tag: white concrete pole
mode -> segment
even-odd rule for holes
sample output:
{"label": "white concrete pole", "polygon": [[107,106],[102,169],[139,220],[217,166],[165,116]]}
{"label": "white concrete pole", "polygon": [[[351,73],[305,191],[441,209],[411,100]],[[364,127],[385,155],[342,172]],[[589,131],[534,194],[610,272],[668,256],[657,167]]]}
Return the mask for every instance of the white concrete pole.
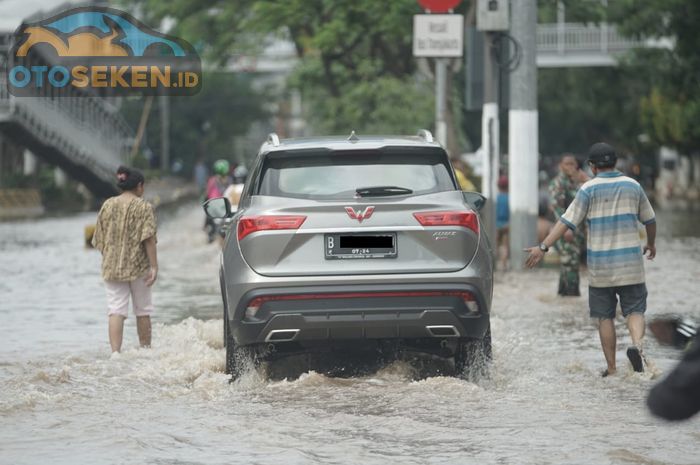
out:
{"label": "white concrete pole", "polygon": [[65,187],[67,184],[67,176],[65,172],[60,168],[55,166],[54,171],[54,181],[56,186],[60,188]]}
{"label": "white concrete pole", "polygon": [[520,46],[522,56],[518,67],[511,75],[510,86],[509,135],[509,194],[510,216],[510,253],[512,270],[524,269],[523,248],[537,245],[538,185],[538,166],[539,160],[538,137],[536,44],[537,0],[512,0],[511,5],[511,34]]}
{"label": "white concrete pole", "polygon": [[482,112],[482,129],[481,133],[482,165],[483,169],[482,178],[482,193],[488,200],[482,212],[483,224],[483,229],[494,245],[496,240],[496,207],[495,202],[497,194],[497,180],[499,172],[500,146],[500,132],[498,94],[498,70],[492,53],[493,38],[491,33],[487,32],[484,35],[484,102]]}
{"label": "white concrete pole", "polygon": [[29,150],[25,148],[23,155],[23,175],[32,175],[36,173],[37,169],[38,162],[36,156]]}
{"label": "white concrete pole", "polygon": [[445,113],[446,108],[447,66],[447,60],[443,58],[437,58],[435,61],[435,78],[436,82],[435,105],[436,112],[435,119],[435,129],[437,141],[444,147],[447,148],[447,129]]}
{"label": "white concrete pole", "polygon": [[160,166],[163,173],[165,174],[169,173],[171,169],[170,158],[170,105],[169,96],[165,95],[161,95],[159,98],[160,107],[161,139],[161,143]]}
{"label": "white concrete pole", "polygon": [[305,133],[305,124],[303,116],[302,96],[300,91],[297,89],[293,89],[290,94],[290,137],[302,137]]}
{"label": "white concrete pole", "polygon": [[482,194],[489,199],[495,199],[497,192],[497,181],[499,169],[499,155],[500,151],[499,142],[500,127],[498,111],[498,104],[494,102],[488,102],[483,104],[482,115],[482,125],[481,129],[482,141],[482,164],[483,168],[482,189]]}

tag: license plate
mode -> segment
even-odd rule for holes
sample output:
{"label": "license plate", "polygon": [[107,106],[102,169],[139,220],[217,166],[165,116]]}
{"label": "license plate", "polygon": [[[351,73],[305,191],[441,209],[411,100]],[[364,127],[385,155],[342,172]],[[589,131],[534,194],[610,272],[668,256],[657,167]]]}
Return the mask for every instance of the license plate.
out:
{"label": "license plate", "polygon": [[396,233],[378,233],[374,234],[325,234],[325,259],[362,259],[385,258],[395,258],[397,255]]}

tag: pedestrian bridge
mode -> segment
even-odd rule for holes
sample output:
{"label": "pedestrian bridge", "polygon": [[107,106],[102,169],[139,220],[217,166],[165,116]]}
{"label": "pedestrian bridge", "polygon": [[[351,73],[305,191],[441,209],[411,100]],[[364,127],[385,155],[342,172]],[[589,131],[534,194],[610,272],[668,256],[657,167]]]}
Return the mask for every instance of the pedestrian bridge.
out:
{"label": "pedestrian bridge", "polygon": [[10,36],[0,38],[0,131],[7,137],[28,148],[37,156],[59,167],[72,177],[80,181],[97,197],[107,197],[116,193],[114,174],[118,165],[126,162],[129,147],[133,140],[132,131],[122,118],[117,107],[107,99],[90,96],[78,96],[47,89],[45,95],[34,97],[16,97],[9,94],[7,87],[7,56]]}
{"label": "pedestrian bridge", "polygon": [[537,53],[536,59],[538,67],[546,68],[561,67],[610,66],[616,66],[621,57],[634,48],[657,47],[672,47],[668,41],[659,41],[627,37],[620,34],[615,25],[606,23],[592,24],[558,22],[549,24],[538,24],[536,37]]}

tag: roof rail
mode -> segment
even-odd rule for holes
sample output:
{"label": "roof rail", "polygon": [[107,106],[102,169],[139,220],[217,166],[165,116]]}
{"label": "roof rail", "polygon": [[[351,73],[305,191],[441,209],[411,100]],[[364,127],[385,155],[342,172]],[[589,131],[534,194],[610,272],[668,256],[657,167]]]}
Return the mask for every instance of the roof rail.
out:
{"label": "roof rail", "polygon": [[427,142],[434,142],[434,139],[432,134],[429,130],[425,129],[420,129],[417,134],[418,136],[419,137],[423,139]]}
{"label": "roof rail", "polygon": [[267,142],[268,143],[276,147],[280,145],[280,140],[277,134],[273,132],[268,135]]}

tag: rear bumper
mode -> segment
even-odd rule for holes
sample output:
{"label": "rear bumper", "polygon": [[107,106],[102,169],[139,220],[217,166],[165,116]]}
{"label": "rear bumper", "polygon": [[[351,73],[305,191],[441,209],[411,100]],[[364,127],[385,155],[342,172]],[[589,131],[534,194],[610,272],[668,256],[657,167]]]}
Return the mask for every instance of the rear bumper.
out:
{"label": "rear bumper", "polygon": [[[283,342],[310,342],[367,339],[393,339],[432,338],[439,339],[463,337],[476,338],[483,337],[489,325],[488,307],[483,295],[475,286],[463,283],[450,284],[401,284],[325,286],[256,289],[248,292],[240,299],[238,308],[230,314],[243,316],[230,321],[230,326],[234,340],[240,345]],[[255,299],[262,297],[262,301],[254,315],[246,315],[246,307]],[[478,311],[468,307],[460,293],[470,293],[478,306]],[[292,297],[284,300],[275,300],[276,296]],[[272,297],[269,301],[263,298]]]}

